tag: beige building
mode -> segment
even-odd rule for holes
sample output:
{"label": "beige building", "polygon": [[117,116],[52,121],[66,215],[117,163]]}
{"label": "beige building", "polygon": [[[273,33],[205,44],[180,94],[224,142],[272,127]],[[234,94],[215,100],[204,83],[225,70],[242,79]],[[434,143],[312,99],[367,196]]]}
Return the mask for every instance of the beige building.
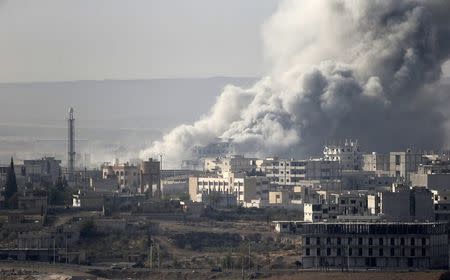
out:
{"label": "beige building", "polygon": [[106,163],[102,164],[102,179],[116,178],[119,188],[128,188],[133,192],[143,193],[149,190],[153,194],[159,197],[161,196],[161,181],[160,162],[151,158],[147,161],[142,161],[139,165],[135,165],[128,163],[121,163],[117,159],[114,164]]}
{"label": "beige building", "polygon": [[248,177],[240,175],[236,176],[233,172],[230,176],[222,177],[217,176],[201,177],[189,177],[189,194],[192,201],[196,201],[198,194],[207,193],[228,194],[232,194],[236,196],[237,204],[242,206],[246,203],[250,203],[252,199],[262,198],[268,201],[268,195],[269,183],[266,177]]}
{"label": "beige building", "polygon": [[232,173],[251,172],[254,167],[253,163],[255,159],[250,158],[246,158],[241,155],[231,155],[233,156],[224,157],[206,158],[204,161],[204,171],[210,173],[214,173],[219,175],[223,175],[226,173]]}
{"label": "beige building", "polygon": [[290,202],[290,196],[289,192],[283,191],[270,191],[269,194],[269,206],[287,206]]}
{"label": "beige building", "polygon": [[105,163],[102,167],[102,179],[106,179],[110,177],[116,177],[118,185],[122,188],[127,187],[133,187],[136,189],[139,185],[139,168],[136,166],[127,162],[128,163],[120,163],[118,159],[113,164]]}

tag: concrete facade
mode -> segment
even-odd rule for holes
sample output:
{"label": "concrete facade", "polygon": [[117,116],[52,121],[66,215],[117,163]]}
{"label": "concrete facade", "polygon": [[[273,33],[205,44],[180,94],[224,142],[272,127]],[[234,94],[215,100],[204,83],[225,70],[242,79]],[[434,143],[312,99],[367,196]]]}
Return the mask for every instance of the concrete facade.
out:
{"label": "concrete facade", "polygon": [[348,141],[346,140],[344,144],[340,145],[329,145],[325,146],[323,152],[325,160],[332,161],[337,161],[340,163],[342,170],[361,170],[363,163],[362,152],[360,146],[357,141],[351,141],[353,140]]}
{"label": "concrete facade", "polygon": [[389,168],[389,172],[390,176],[405,180],[408,183],[410,179],[410,174],[416,172],[418,169],[419,165],[423,163],[424,159],[421,153],[417,153],[409,149],[405,152],[391,152],[389,155],[389,162],[390,160]]}
{"label": "concrete facade", "polygon": [[276,232],[301,235],[302,250],[299,257],[303,268],[322,268],[326,267],[345,268],[390,268],[394,269],[403,268],[438,269],[448,268],[448,240],[446,224],[442,223],[398,223],[376,222],[309,223],[288,221],[284,222],[275,222]]}

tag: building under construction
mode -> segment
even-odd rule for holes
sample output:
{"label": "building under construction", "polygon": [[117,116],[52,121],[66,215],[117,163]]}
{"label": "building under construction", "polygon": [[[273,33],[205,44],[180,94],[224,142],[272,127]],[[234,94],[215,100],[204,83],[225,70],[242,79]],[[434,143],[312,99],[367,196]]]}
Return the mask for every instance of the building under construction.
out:
{"label": "building under construction", "polygon": [[447,268],[449,259],[448,244],[447,224],[431,222],[417,223],[362,222],[320,223],[311,223],[287,221],[276,221],[275,226],[277,231],[281,233],[298,234],[301,238],[300,262],[304,268],[315,268],[319,269],[334,268],[350,269],[355,268],[405,268],[438,269]]}

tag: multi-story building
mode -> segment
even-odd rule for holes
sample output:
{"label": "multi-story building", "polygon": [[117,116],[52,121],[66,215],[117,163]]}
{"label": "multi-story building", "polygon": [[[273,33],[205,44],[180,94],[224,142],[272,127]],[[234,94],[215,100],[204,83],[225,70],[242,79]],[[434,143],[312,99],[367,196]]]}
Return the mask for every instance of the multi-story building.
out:
{"label": "multi-story building", "polygon": [[383,192],[380,196],[381,212],[386,219],[393,221],[412,221],[416,220],[423,221],[433,221],[435,217],[434,216],[433,195],[431,191],[423,188],[415,188],[410,190],[403,190],[396,192]]}
{"label": "multi-story building", "polygon": [[408,183],[410,179],[410,174],[416,172],[418,169],[419,165],[423,163],[424,159],[421,153],[417,153],[410,149],[405,152],[391,152],[389,155],[389,172],[391,176],[405,180]]}
{"label": "multi-story building", "polygon": [[314,199],[312,203],[304,203],[304,221],[311,222],[316,222],[334,220],[338,219],[341,216],[354,216],[365,217],[378,214],[377,209],[377,203],[376,196],[371,194],[355,192],[338,193],[334,193],[319,191],[315,192],[319,195],[319,199]]}
{"label": "multi-story building", "polygon": [[419,166],[417,172],[410,174],[410,180],[412,186],[423,187],[434,190],[443,191],[450,190],[450,163],[448,162],[435,161],[430,164],[423,164]]}
{"label": "multi-story building", "polygon": [[127,187],[133,187],[137,189],[139,185],[139,179],[140,175],[139,168],[135,165],[128,163],[120,163],[117,158],[113,165],[107,163],[103,164],[102,169],[102,179],[106,179],[110,177],[114,177],[117,178],[118,185],[122,188]]}
{"label": "multi-story building", "polygon": [[252,199],[256,199],[260,198],[264,200],[268,200],[269,190],[269,181],[264,177],[248,177],[243,175],[231,174],[229,176],[221,177],[217,176],[199,177],[189,177],[189,193],[191,200],[196,201],[199,194],[205,193],[209,194],[214,193],[220,196],[221,194],[225,195],[232,194],[236,195],[237,205],[243,205],[246,203],[250,203]]}
{"label": "multi-story building", "polygon": [[340,162],[321,159],[295,160],[294,159],[288,160],[283,160],[276,158],[269,158],[256,161],[257,170],[265,174],[266,177],[274,184],[288,186],[294,186],[305,180],[332,180],[339,179],[341,175],[341,169],[339,163]]}
{"label": "multi-story building", "polygon": [[[147,190],[151,194],[158,198],[160,198],[162,194],[161,189],[161,165],[160,161],[157,161],[151,158],[146,161],[141,161],[139,169],[139,186],[140,184],[139,192],[144,194]],[[156,188],[155,190],[154,185]]]}
{"label": "multi-story building", "polygon": [[128,163],[121,163],[117,159],[114,164],[106,163],[102,165],[102,179],[116,178],[118,186],[121,188],[128,188],[135,192],[143,193],[148,190],[151,194],[155,194],[159,197],[161,193],[161,173],[160,162],[151,158],[147,161],[143,161],[138,165]]}
{"label": "multi-story building", "polygon": [[374,152],[370,154],[364,154],[363,157],[363,161],[362,170],[367,171],[372,171],[380,173],[388,173],[390,169],[390,156],[387,154],[381,154]]}
{"label": "multi-story building", "polygon": [[357,141],[351,141],[353,140],[347,141],[347,139],[343,145],[329,145],[325,146],[323,152],[325,160],[332,161],[338,161],[341,165],[342,170],[362,170],[363,160],[361,149]]}
{"label": "multi-story building", "polygon": [[60,165],[62,161],[57,160],[53,157],[43,157],[45,158],[34,160],[24,160],[24,174],[28,179],[28,180],[33,182],[37,182],[41,180],[47,180],[51,182],[56,182],[61,173]]}
{"label": "multi-story building", "polygon": [[368,268],[372,267],[385,268],[405,268],[440,269],[448,267],[448,258],[449,254],[447,228],[445,223],[426,222],[422,223],[357,222],[337,222],[311,223],[288,221],[275,221],[276,232],[300,235],[302,247],[299,258],[304,268],[322,268],[326,267],[349,268]]}
{"label": "multi-story building", "polygon": [[450,191],[432,191],[433,193],[434,208],[435,218],[438,221],[450,221]]}
{"label": "multi-story building", "polygon": [[255,159],[247,158],[241,155],[233,155],[228,157],[224,157],[206,158],[204,161],[204,172],[215,173],[219,175],[222,175],[226,173],[231,173],[250,172],[256,167],[252,164]]}

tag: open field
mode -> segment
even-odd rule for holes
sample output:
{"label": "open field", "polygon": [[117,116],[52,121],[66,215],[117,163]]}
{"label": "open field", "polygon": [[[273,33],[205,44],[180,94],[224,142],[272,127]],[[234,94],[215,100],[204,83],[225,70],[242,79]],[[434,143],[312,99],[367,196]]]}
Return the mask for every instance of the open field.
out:
{"label": "open field", "polygon": [[[71,265],[54,265],[46,263],[14,262],[0,262],[0,279],[13,280],[42,280],[46,279],[61,280],[69,280],[72,276],[85,277],[90,277],[84,279],[166,279],[170,280],[181,279],[224,279],[222,280],[242,279],[242,272],[239,270],[230,270],[222,272],[212,272],[207,269],[189,270],[191,269],[163,269],[159,270],[141,269],[114,270],[106,267],[98,267]],[[268,272],[263,272],[259,274],[253,274],[257,279],[280,280],[347,280],[434,280],[438,280],[443,271],[408,272],[392,271],[369,271],[347,272],[322,272],[291,270],[275,270]],[[251,274],[245,271],[243,279],[250,279]]]}

